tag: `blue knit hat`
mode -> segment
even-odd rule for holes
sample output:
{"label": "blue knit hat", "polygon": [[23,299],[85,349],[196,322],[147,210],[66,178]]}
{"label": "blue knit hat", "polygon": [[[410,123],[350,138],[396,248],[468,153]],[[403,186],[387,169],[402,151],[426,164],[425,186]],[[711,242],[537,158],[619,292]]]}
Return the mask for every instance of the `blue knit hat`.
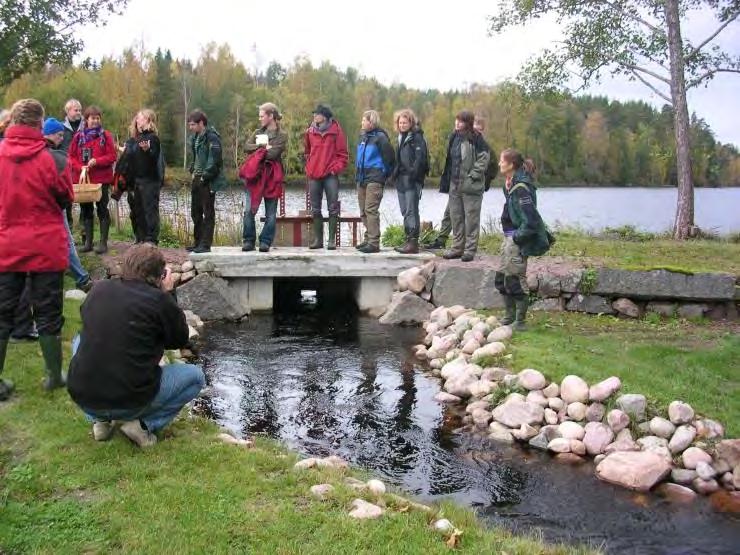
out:
{"label": "blue knit hat", "polygon": [[43,126],[43,136],[52,135],[59,132],[64,131],[64,127],[62,123],[58,120],[52,117],[45,119]]}

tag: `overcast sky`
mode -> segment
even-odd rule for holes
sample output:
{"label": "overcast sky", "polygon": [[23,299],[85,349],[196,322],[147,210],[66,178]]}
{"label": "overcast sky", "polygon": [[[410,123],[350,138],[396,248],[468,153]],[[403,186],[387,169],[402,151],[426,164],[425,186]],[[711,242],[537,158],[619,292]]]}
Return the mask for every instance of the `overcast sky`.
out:
{"label": "overcast sky", "polygon": [[[136,41],[143,41],[147,50],[170,49],[174,57],[186,57],[196,61],[202,46],[209,42],[228,43],[237,57],[249,68],[263,68],[273,59],[287,66],[298,56],[307,56],[315,63],[327,60],[341,68],[351,66],[387,84],[398,82],[417,88],[460,89],[472,83],[493,84],[515,76],[522,61],[560,36],[559,27],[552,21],[538,23],[500,37],[487,37],[487,17],[497,8],[497,0],[472,0],[445,2],[378,0],[362,4],[338,0],[314,2],[231,0],[131,0],[125,14],[111,19],[105,28],[80,30],[86,47],[82,57],[117,56]],[[711,81],[708,89],[695,90],[689,94],[689,108],[709,123],[719,140],[740,145],[739,74],[724,74]],[[609,79],[588,91],[618,99],[643,99],[660,107],[664,102],[642,84]],[[715,28],[707,14],[698,14],[685,26],[684,34],[698,43]],[[729,52],[740,53],[740,23],[735,22],[715,41]]]}

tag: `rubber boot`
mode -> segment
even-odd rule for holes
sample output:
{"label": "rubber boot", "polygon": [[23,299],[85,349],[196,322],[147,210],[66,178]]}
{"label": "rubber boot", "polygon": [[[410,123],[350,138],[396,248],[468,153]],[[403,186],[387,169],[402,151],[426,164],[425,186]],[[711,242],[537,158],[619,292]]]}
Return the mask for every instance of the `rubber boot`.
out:
{"label": "rubber boot", "polygon": [[319,249],[323,247],[323,216],[313,217],[312,226],[312,239],[309,245],[309,249]]}
{"label": "rubber boot", "polygon": [[414,238],[409,238],[406,243],[398,252],[402,254],[416,254],[419,252],[418,239]]}
{"label": "rubber boot", "polygon": [[84,245],[81,247],[80,252],[91,252],[93,249],[93,233],[94,221],[91,219],[84,219],[83,222],[84,238],[85,236]]}
{"label": "rubber boot", "polygon": [[514,323],[516,319],[516,301],[512,296],[508,295],[502,295],[504,299],[505,305],[505,316],[501,319],[500,323],[503,325],[510,325]]}
{"label": "rubber boot", "polygon": [[[0,401],[3,401],[9,398],[14,388],[14,384],[10,381],[0,378]],[[0,340],[0,374],[1,376],[4,365],[7,348],[9,342],[6,338],[5,340]]]}
{"label": "rubber boot", "polygon": [[512,327],[513,330],[518,331],[526,331],[527,329],[525,322],[527,311],[529,304],[529,300],[526,296],[522,299],[516,299],[516,318]]}
{"label": "rubber boot", "polygon": [[94,252],[99,255],[106,253],[108,250],[107,244],[110,222],[110,220],[104,220],[100,222],[100,240],[99,244],[95,247]]}
{"label": "rubber boot", "polygon": [[336,240],[338,225],[338,216],[329,216],[329,224],[328,222],[329,234],[327,248],[329,250],[336,250]]}
{"label": "rubber boot", "polygon": [[66,383],[61,374],[62,360],[62,353],[61,336],[43,335],[39,337],[39,341],[43,357],[45,363],[46,377],[44,381],[44,390],[49,391],[57,388],[64,387]]}

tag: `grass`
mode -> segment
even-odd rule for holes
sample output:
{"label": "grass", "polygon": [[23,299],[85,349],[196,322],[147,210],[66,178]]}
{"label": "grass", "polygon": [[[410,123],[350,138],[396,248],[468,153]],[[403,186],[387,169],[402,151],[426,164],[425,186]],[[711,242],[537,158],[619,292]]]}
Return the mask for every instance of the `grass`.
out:
{"label": "grass", "polygon": [[[675,241],[665,236],[638,232],[632,233],[615,233],[608,230],[598,235],[589,234],[581,231],[567,230],[556,231],[557,242],[546,256],[560,256],[572,258],[585,265],[636,270],[666,269],[683,273],[722,272],[740,275],[740,242],[735,238],[693,239],[685,241]],[[479,251],[490,254],[498,254],[501,242],[501,233],[484,233],[481,238]]]}
{"label": "grass", "polygon": [[666,415],[668,403],[677,399],[690,403],[699,414],[720,421],[725,427],[727,437],[740,437],[740,337],[737,326],[722,326],[700,322],[690,322],[673,319],[665,321],[624,320],[606,316],[593,316],[571,313],[536,313],[531,316],[530,331],[516,336],[511,344],[514,369],[534,368],[540,370],[550,379],[559,382],[568,374],[577,374],[591,385],[613,375],[621,378],[623,393],[642,393]]}
{"label": "grass", "polygon": [[[41,391],[42,363],[37,344],[10,345],[4,375],[15,381],[18,390],[11,401],[0,403],[0,553],[353,553],[448,553],[444,537],[429,528],[430,521],[442,514],[462,530],[460,550],[473,553],[557,553],[588,552],[584,549],[543,545],[537,538],[514,537],[506,531],[484,528],[471,511],[443,503],[435,516],[401,506],[385,497],[389,511],[378,521],[357,522],[346,516],[353,497],[372,498],[341,487],[326,502],[313,499],[307,491],[311,485],[328,481],[340,485],[343,476],[336,470],[311,470],[300,473],[291,469],[297,457],[272,441],[259,438],[254,449],[246,450],[216,441],[216,424],[202,419],[181,418],[166,432],[167,438],[150,451],[139,451],[118,435],[105,444],[92,441],[89,426],[64,390],[48,394]],[[69,359],[68,342],[80,324],[78,302],[65,301],[66,322],[63,333]]]}

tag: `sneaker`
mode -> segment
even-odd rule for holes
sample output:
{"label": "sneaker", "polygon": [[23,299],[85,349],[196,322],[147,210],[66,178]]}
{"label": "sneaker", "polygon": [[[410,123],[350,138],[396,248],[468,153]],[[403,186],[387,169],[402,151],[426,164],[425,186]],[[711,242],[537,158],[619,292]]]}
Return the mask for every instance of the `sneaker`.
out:
{"label": "sneaker", "polygon": [[365,244],[360,247],[358,247],[358,250],[363,253],[369,254],[370,253],[378,253],[380,249],[376,246],[369,244]]}
{"label": "sneaker", "polygon": [[268,252],[270,249],[270,245],[268,245],[263,243],[259,245],[259,252]]}
{"label": "sneaker", "polygon": [[204,253],[211,252],[211,248],[207,246],[198,246],[191,251],[194,253]]}
{"label": "sneaker", "polygon": [[106,441],[110,439],[115,429],[112,422],[106,421],[95,421],[92,427],[93,437],[95,441]]}
{"label": "sneaker", "polygon": [[157,437],[153,434],[143,428],[139,420],[135,420],[124,422],[121,426],[120,431],[129,439],[138,446],[143,448],[152,446],[157,443]]}
{"label": "sneaker", "polygon": [[249,241],[244,243],[241,250],[244,252],[248,252],[253,251],[255,250],[255,246],[254,242]]}

